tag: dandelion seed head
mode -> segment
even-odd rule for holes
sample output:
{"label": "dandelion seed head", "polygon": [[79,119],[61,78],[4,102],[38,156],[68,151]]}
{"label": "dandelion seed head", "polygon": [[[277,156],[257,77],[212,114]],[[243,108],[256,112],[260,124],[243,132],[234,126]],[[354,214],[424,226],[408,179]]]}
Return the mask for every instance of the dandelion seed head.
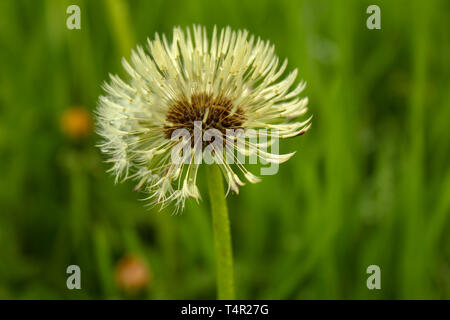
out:
{"label": "dandelion seed head", "polygon": [[[172,151],[186,141],[170,139],[177,129],[184,129],[192,135],[195,121],[201,123],[203,132],[209,129],[215,129],[224,135],[224,141],[229,138],[228,129],[236,130],[263,129],[276,130],[282,139],[304,134],[310,125],[310,119],[300,122],[295,120],[307,112],[307,98],[298,97],[306,86],[302,81],[296,86],[297,69],[282,78],[287,68],[287,59],[280,63],[273,45],[251,35],[245,30],[233,31],[228,27],[219,31],[215,26],[211,37],[207,36],[206,29],[197,25],[184,31],[175,26],[171,42],[163,35],[156,34],[154,40],[148,40],[146,49],[140,46],[132,51],[130,62],[123,58],[122,63],[129,79],[125,81],[116,75],[110,75],[110,81],[103,86],[105,94],[100,97],[96,113],[99,134],[103,137],[100,150],[106,153],[116,180],[132,179],[138,181],[135,190],[142,190],[147,193],[150,204],[159,203],[162,207],[174,202],[177,209],[182,209],[187,198],[201,199],[197,184],[199,164],[194,162],[193,157],[186,163],[174,163],[171,158]],[[238,193],[238,187],[244,184],[239,175],[254,184],[260,179],[248,171],[241,160],[236,159],[234,167],[224,162],[220,166],[230,189]],[[246,142],[246,151],[234,144],[233,151],[243,154],[255,153],[264,161],[278,163],[288,160],[292,154],[282,155],[271,154],[263,149],[264,143]],[[191,143],[190,149],[205,148],[204,144],[198,145]]]}

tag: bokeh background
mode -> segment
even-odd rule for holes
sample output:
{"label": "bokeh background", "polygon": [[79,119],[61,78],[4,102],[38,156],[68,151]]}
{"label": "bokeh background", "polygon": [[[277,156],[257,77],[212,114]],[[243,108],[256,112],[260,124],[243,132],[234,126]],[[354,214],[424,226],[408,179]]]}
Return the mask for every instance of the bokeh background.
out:
{"label": "bokeh background", "polygon": [[[95,146],[99,139],[93,126],[93,114],[102,85],[110,72],[124,76],[120,61],[122,56],[129,57],[131,48],[162,31],[170,36],[174,25],[198,25],[243,28],[274,43],[278,56],[289,59],[288,69],[298,68],[300,77],[306,80],[313,126],[307,135],[280,143],[282,152],[297,150],[297,154],[274,176],[265,176],[260,184],[243,186],[239,196],[229,195],[238,298],[261,299],[355,299],[450,298],[450,136],[449,131],[450,109],[450,2],[443,0],[397,1],[293,1],[254,0],[192,1],[154,0],[149,1],[89,0],[21,1],[1,0],[0,5],[0,299],[104,299],[115,298],[178,299],[215,298],[215,269],[210,216],[202,171],[199,185],[205,197],[201,203],[189,202],[184,214],[173,216],[170,211],[147,210],[132,182],[115,185],[102,156]],[[66,289],[66,267],[73,264],[80,265],[82,290]],[[366,29],[366,8],[371,4],[380,5],[382,30]],[[72,3],[81,7],[81,30],[66,29],[66,8]],[[366,268],[373,263],[381,267],[381,290],[366,289]]]}

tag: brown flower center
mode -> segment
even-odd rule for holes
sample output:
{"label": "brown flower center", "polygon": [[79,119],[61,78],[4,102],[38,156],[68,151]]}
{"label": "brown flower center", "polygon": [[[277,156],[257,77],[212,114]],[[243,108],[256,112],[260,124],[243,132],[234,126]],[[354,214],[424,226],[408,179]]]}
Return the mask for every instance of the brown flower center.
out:
{"label": "brown flower center", "polygon": [[175,102],[169,109],[166,116],[166,120],[168,124],[164,126],[164,130],[166,138],[170,139],[174,131],[178,129],[187,129],[192,135],[194,128],[194,122],[198,121],[202,122],[202,130],[204,131],[213,128],[217,129],[225,134],[227,129],[239,129],[246,119],[242,109],[238,108],[232,111],[233,104],[229,99],[222,96],[215,97],[204,93],[191,95],[190,102],[186,99]]}

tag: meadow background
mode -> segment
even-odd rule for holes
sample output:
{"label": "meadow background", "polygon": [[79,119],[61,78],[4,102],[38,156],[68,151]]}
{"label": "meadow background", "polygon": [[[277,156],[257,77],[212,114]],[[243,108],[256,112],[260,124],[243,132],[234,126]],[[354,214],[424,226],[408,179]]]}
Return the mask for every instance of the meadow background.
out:
{"label": "meadow background", "polygon": [[[243,186],[240,196],[229,196],[238,299],[355,299],[450,298],[450,136],[449,131],[450,109],[450,2],[443,0],[397,1],[292,1],[255,0],[191,1],[155,0],[148,1],[90,0],[0,1],[0,6],[0,299],[44,299],[117,298],[178,299],[215,298],[215,269],[209,205],[202,172],[199,184],[205,199],[199,204],[189,201],[185,213],[173,217],[170,210],[146,210],[131,181],[116,186],[96,145],[99,139],[89,122],[108,73],[124,74],[119,60],[157,31],[170,36],[174,25],[204,24],[211,31],[213,26],[243,28],[275,43],[277,55],[289,58],[288,69],[299,68],[299,76],[308,82],[306,92],[314,125],[305,136],[281,142],[281,151],[298,151],[274,176],[265,176],[260,184]],[[382,267],[381,290],[366,289],[366,268],[373,263]],[[381,7],[382,30],[366,29],[366,8],[372,3]],[[82,291],[66,289],[66,267],[73,264],[80,265]],[[66,7],[71,4],[80,5],[82,30],[66,29]],[[126,286],[130,277],[137,279],[133,290]]]}

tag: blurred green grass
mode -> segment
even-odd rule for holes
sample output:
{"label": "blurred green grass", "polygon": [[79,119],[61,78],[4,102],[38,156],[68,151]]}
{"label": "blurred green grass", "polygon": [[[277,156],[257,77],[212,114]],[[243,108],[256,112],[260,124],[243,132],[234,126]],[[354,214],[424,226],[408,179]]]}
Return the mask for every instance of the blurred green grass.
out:
{"label": "blurred green grass", "polygon": [[[109,72],[124,75],[119,59],[156,32],[170,34],[174,25],[204,24],[210,31],[214,25],[245,29],[274,43],[279,56],[289,58],[289,68],[298,68],[300,77],[309,82],[305,94],[309,96],[313,127],[304,137],[280,143],[282,151],[299,150],[294,158],[282,165],[277,176],[265,176],[260,184],[243,186],[240,196],[229,196],[239,298],[312,299],[450,298],[450,169],[450,136],[448,132],[450,116],[449,2],[444,0],[414,1],[307,1],[172,1],[153,0],[149,1],[15,1],[0,1],[0,212],[0,299],[55,298],[130,298],[115,284],[115,267],[122,256],[133,254],[145,259],[153,276],[151,283],[136,297],[154,299],[215,298],[214,260],[208,203],[203,182],[200,187],[205,198],[199,205],[190,201],[183,215],[171,216],[169,211],[146,210],[131,182],[115,185],[95,144],[99,139],[94,133],[81,142],[72,142],[60,130],[60,117],[71,106],[83,106],[92,112]],[[366,287],[366,267],[372,264],[380,265],[382,274],[382,290],[369,291]],[[66,289],[66,266],[78,264],[82,271],[82,291]],[[81,8],[82,30],[66,30],[66,7],[77,3]],[[382,30],[367,30],[365,9],[372,3],[381,7]]]}

